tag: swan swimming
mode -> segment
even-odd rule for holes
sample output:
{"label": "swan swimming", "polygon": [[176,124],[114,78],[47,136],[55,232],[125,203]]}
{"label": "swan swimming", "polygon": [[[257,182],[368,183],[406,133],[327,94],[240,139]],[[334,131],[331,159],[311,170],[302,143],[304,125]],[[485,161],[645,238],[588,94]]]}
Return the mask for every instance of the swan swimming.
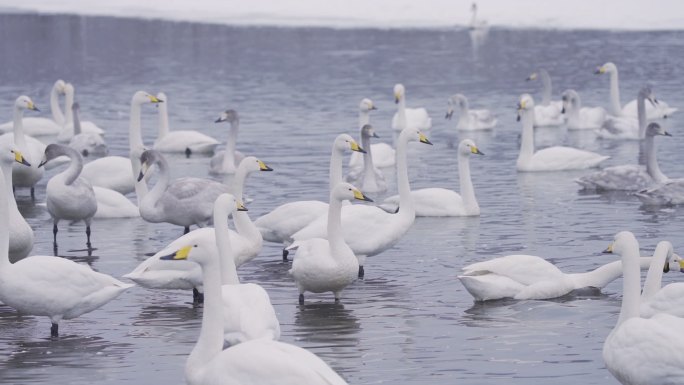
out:
{"label": "swan swimming", "polygon": [[158,136],[152,148],[163,153],[184,153],[189,157],[192,153],[205,154],[213,153],[219,142],[215,139],[198,131],[192,130],[175,130],[171,131],[169,128],[168,115],[168,100],[164,92],[159,92],[156,97],[161,103],[156,104],[159,110],[159,125]]}
{"label": "swan swimming", "polygon": [[455,110],[455,106],[459,106],[459,118],[456,129],[469,131],[482,130],[488,130],[494,128],[498,121],[489,110],[483,109],[479,109],[475,110],[469,109],[469,104],[467,98],[462,94],[454,94],[448,100],[448,109],[445,118],[450,120]]}
{"label": "swan swimming", "polygon": [[552,85],[550,76],[546,70],[542,68],[540,68],[526,79],[528,81],[532,81],[540,79],[543,85],[541,102],[535,106],[535,114],[534,127],[542,127],[559,126],[563,124],[565,119],[562,113],[562,101],[552,101]]}
{"label": "swan swimming", "polygon": [[562,92],[562,113],[566,115],[567,119],[567,128],[572,130],[591,129],[599,129],[603,124],[607,116],[606,110],[602,107],[582,107],[580,96],[575,90],[569,89]]}
{"label": "swan swimming", "polygon": [[[390,144],[379,142],[381,143],[373,143],[370,147],[373,159],[373,165],[378,168],[393,167],[395,164],[395,151]],[[359,126],[362,140],[363,131],[363,127],[370,124],[370,112],[378,109],[375,105],[368,97],[361,100],[359,107]],[[365,155],[353,151],[348,164],[350,169],[350,173],[357,172],[361,172],[365,166]],[[367,151],[369,147],[364,147]],[[381,171],[377,170],[376,173]],[[376,133],[376,138],[378,137]]]}
{"label": "swan swimming", "polygon": [[397,131],[401,131],[406,128],[409,128],[421,130],[427,130],[432,127],[431,120],[425,108],[406,108],[406,103],[405,88],[403,84],[396,84],[394,87],[395,104],[397,104],[397,111],[394,115],[392,121],[392,128]]}
{"label": "swan swimming", "polygon": [[[230,129],[228,139],[226,143],[226,148],[222,151],[217,151],[210,161],[210,174],[231,174],[235,173],[236,167],[244,157],[245,155],[239,151],[236,150],[237,139],[239,128],[239,116],[236,110],[228,109],[222,113],[220,117],[215,120],[215,123],[227,122],[230,123]],[[225,157],[227,153],[229,157]]]}
{"label": "swan swimming", "polygon": [[640,89],[637,98],[637,105],[638,115],[636,119],[630,116],[623,116],[615,117],[609,115],[600,128],[596,132],[600,138],[609,139],[630,139],[637,140],[644,139],[647,120],[645,111],[646,99],[653,104],[656,100],[650,87],[646,86]]}
{"label": "swan swimming", "polygon": [[[60,95],[65,95],[65,87],[66,83],[59,78],[54,84],[51,90],[50,97],[50,109],[52,114],[52,118],[36,117],[27,117],[23,119],[24,130],[25,134],[33,136],[41,136],[56,135],[60,132],[65,121],[65,117],[61,109],[59,99]],[[13,130],[13,120],[0,125],[0,132],[6,133]]]}

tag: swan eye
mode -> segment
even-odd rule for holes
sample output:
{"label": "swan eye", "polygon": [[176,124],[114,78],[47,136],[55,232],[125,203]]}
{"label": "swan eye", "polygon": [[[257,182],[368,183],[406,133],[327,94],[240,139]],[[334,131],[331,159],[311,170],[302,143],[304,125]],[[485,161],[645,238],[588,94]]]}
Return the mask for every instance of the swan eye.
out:
{"label": "swan eye", "polygon": [[196,248],[199,246],[196,244],[194,245],[192,246]]}

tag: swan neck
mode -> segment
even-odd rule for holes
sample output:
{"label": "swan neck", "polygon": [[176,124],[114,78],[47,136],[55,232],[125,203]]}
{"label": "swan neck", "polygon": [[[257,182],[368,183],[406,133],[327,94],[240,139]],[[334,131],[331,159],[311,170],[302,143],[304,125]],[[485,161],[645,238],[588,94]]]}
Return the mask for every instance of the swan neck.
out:
{"label": "swan neck", "polygon": [[238,166],[233,179],[232,186],[232,193],[237,200],[244,202],[244,199],[243,195],[244,187],[248,173],[247,170],[243,167]]}
{"label": "swan neck", "polygon": [[568,108],[566,108],[566,113],[568,117],[568,125],[572,127],[578,127],[580,124],[580,115],[581,105],[578,98],[576,106],[572,103],[568,103]]}
{"label": "swan neck", "polygon": [[533,127],[534,117],[534,113],[533,109],[529,109],[531,110],[524,111],[521,116],[522,127],[523,127],[521,140],[521,144],[519,156],[517,161],[518,167],[528,162],[532,157],[534,153],[534,131]]}
{"label": "swan neck", "polygon": [[371,142],[370,137],[365,135],[361,135],[361,145],[363,149],[367,152],[363,154],[364,168],[364,173],[366,177],[370,175],[375,175],[374,171],[374,167],[372,155]]}
{"label": "swan neck", "polygon": [[66,170],[61,173],[64,178],[64,185],[71,185],[79,176],[83,168],[83,159],[77,151],[69,147],[64,147],[63,155],[67,156],[70,160],[69,165]]}
{"label": "swan neck", "polygon": [[67,90],[66,94],[65,95],[65,122],[66,124],[74,122],[73,121],[73,111],[72,107],[74,102],[74,92],[72,91]]}
{"label": "swan neck", "polygon": [[[11,264],[9,260],[9,225],[10,211],[9,196],[12,194],[10,186],[4,186],[0,190],[0,275],[9,271],[5,268]],[[0,178],[4,184],[7,179],[7,173],[5,173],[4,178]],[[11,179],[11,173],[9,173],[10,181]]]}
{"label": "swan neck", "polygon": [[398,104],[397,105],[397,119],[398,127],[403,130],[407,127],[406,112],[406,108],[405,97],[401,97]]}
{"label": "swan neck", "polygon": [[397,179],[397,183],[400,199],[400,208],[399,215],[406,215],[410,217],[415,217],[415,210],[410,188],[408,173],[407,157],[408,139],[408,134],[406,131],[402,131],[397,142],[396,155]]}
{"label": "swan neck", "polygon": [[[221,284],[240,284],[239,279],[237,274],[233,251],[231,246],[228,223],[229,210],[225,207],[218,207],[220,208],[215,208],[213,216],[214,224],[215,238],[221,266]],[[233,211],[233,215],[237,214]]]}
{"label": "swan neck", "polygon": [[131,166],[133,177],[136,196],[138,207],[142,207],[142,201],[148,193],[148,189],[146,179],[146,177],[141,180],[142,181],[137,181],[141,167],[140,156],[144,150],[141,146],[140,148],[132,148],[129,153],[129,158],[131,162]]}
{"label": "swan neck", "polygon": [[77,135],[82,133],[82,129],[81,124],[80,117],[77,110],[73,112],[73,123],[74,135]]}
{"label": "swan neck", "polygon": [[638,127],[638,131],[639,139],[644,139],[646,131],[646,119],[645,98],[642,94],[637,97],[637,111]]}
{"label": "swan neck", "polygon": [[65,118],[63,113],[59,104],[59,93],[57,87],[53,86],[50,96],[50,106],[53,119],[57,124],[61,126],[65,123]]}
{"label": "swan neck", "polygon": [[471,177],[469,162],[469,156],[459,153],[458,158],[459,179],[460,189],[460,193],[462,197],[465,208],[469,211],[479,209],[479,206],[475,196],[474,188]]}
{"label": "swan neck", "polygon": [[549,75],[546,70],[540,70],[539,72],[541,81],[543,86],[542,93],[542,98],[541,105],[545,106],[549,105],[551,101],[552,91],[552,83]]}
{"label": "swan neck", "polygon": [[655,249],[651,263],[647,273],[646,279],[643,286],[641,297],[641,301],[646,301],[653,297],[661,288],[663,271],[664,266],[667,262],[668,256],[672,254],[672,245],[668,242],[660,242]]}
{"label": "swan neck", "polygon": [[10,211],[18,210],[16,201],[14,197],[12,175],[12,164],[7,164],[3,162],[0,166],[1,171],[2,170],[6,187],[6,192],[8,199]]}
{"label": "swan neck", "polygon": [[[156,164],[157,164],[159,176],[157,182],[154,186],[141,200],[142,205],[140,206],[141,214],[145,213],[144,219],[149,220],[163,213],[158,210],[156,206],[159,200],[168,187],[169,181],[169,175],[168,164],[164,158],[158,158]],[[145,183],[144,179],[137,184]]]}
{"label": "swan neck", "polygon": [[[233,213],[233,220],[237,233],[257,243],[261,243],[263,241],[261,233],[251,220],[247,212],[241,211],[237,211]],[[245,168],[238,166],[233,182],[233,192],[234,197],[244,203],[243,192],[246,179],[249,173]]]}
{"label": "swan neck", "polygon": [[617,70],[610,72],[610,87],[611,109],[611,114],[614,116],[622,116],[622,107],[620,99],[619,84],[619,80]]}
{"label": "swan neck", "polygon": [[24,110],[16,106],[15,105],[13,113],[13,123],[14,141],[18,147],[19,146],[22,151],[27,152],[27,146],[24,134],[23,127],[23,120]]}
{"label": "swan neck", "polygon": [[[140,149],[144,148],[144,144],[142,139],[141,128],[141,105],[133,101],[131,104],[130,116],[129,129],[129,150]],[[137,174],[133,177],[137,178]]]}
{"label": "swan neck", "polygon": [[[370,115],[369,111],[365,110],[360,110],[359,113],[359,129],[368,124],[370,124]],[[365,146],[364,149],[366,149]]]}
{"label": "swan neck", "polygon": [[159,108],[158,136],[158,140],[166,136],[169,132],[169,126],[168,113],[167,100],[162,103],[158,103],[157,107]]}
{"label": "swan neck", "polygon": [[343,181],[342,172],[343,165],[342,164],[343,151],[338,149],[334,145],[331,155],[329,173],[329,191],[331,192],[335,186]]}
{"label": "swan neck", "polygon": [[327,233],[331,248],[336,248],[340,245],[345,244],[341,223],[341,216],[342,202],[332,196],[332,192],[331,191],[330,201],[328,209],[328,214]]}
{"label": "swan neck", "polygon": [[226,149],[224,154],[223,165],[223,170],[235,170],[235,157],[236,145],[239,128],[239,120],[235,120],[234,122],[231,122],[231,126],[226,144]]}
{"label": "swan neck", "polygon": [[623,253],[621,258],[623,271],[623,296],[620,314],[617,327],[627,320],[639,316],[640,294],[641,286],[640,282],[639,255],[639,247],[638,243],[635,239]]}
{"label": "swan neck", "polygon": [[662,172],[659,167],[657,156],[657,152],[655,142],[655,137],[650,135],[645,138],[644,149],[646,161],[646,170],[649,175],[653,178],[655,182],[660,183],[664,182],[668,179]]}

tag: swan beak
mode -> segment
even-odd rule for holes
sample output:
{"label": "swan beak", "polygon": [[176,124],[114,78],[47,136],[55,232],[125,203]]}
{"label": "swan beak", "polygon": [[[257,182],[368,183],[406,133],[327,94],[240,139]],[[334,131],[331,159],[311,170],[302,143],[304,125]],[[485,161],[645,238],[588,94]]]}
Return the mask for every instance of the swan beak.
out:
{"label": "swan beak", "polygon": [[395,97],[395,104],[398,104],[400,100],[400,94],[396,94],[394,95]]}
{"label": "swan beak", "polygon": [[663,269],[663,273],[668,273],[670,270],[669,261],[665,261],[665,263]]}
{"label": "swan beak", "polygon": [[156,97],[157,96],[152,95],[148,95],[149,98],[151,103],[161,103],[164,102]]}
{"label": "swan beak", "polygon": [[371,137],[376,138],[380,138],[379,134],[378,136],[377,133],[373,132],[371,136]]}
{"label": "swan beak", "polygon": [[15,151],[15,160],[16,162],[30,167],[32,165],[27,161],[26,161],[22,154],[18,151]]}
{"label": "swan beak", "polygon": [[684,273],[684,259],[679,259],[678,263],[679,263],[680,268],[680,272]]}
{"label": "swan beak", "polygon": [[248,210],[241,201],[237,201],[237,211],[248,211]]}
{"label": "swan beak", "polygon": [[537,78],[537,73],[535,72],[536,73],[532,73],[526,80],[526,81],[530,81],[538,79]]}
{"label": "swan beak", "polygon": [[32,101],[29,101],[28,105],[28,109],[31,110],[40,112],[40,111],[35,105]]}
{"label": "swan beak", "polygon": [[375,105],[371,105],[370,110],[378,110],[378,109]]}
{"label": "swan beak", "polygon": [[447,112],[446,111],[445,119],[451,120],[452,116],[454,111],[453,108],[449,108]]}
{"label": "swan beak", "polygon": [[190,251],[192,248],[192,246],[186,246],[171,254],[162,256],[161,255],[160,260],[186,260]]}
{"label": "swan beak", "polygon": [[612,243],[601,253],[608,254],[612,254],[613,252],[613,245]]}
{"label": "swan beak", "polygon": [[137,178],[137,182],[139,182],[144,178],[144,174],[142,170],[139,173],[138,177]]}
{"label": "swan beak", "polygon": [[605,68],[601,66],[599,68],[598,66],[594,73],[595,74],[601,74],[605,73]]}
{"label": "swan beak", "polygon": [[565,106],[563,106],[561,112],[563,114],[565,114],[566,110]]}
{"label": "swan beak", "polygon": [[419,141],[426,144],[433,145],[428,139],[421,131],[419,134]]}
{"label": "swan beak", "polygon": [[671,135],[668,131],[664,131],[663,136],[668,136],[672,137],[672,133]]}
{"label": "swan beak", "polygon": [[373,202],[373,200],[364,195],[362,192],[356,189],[353,190],[354,198],[362,201]]}
{"label": "swan beak", "polygon": [[471,153],[474,154],[481,155],[485,155],[484,153],[479,150],[477,146],[471,146]]}
{"label": "swan beak", "polygon": [[273,171],[273,169],[268,166],[263,162],[260,160],[258,160],[259,168],[260,166],[260,171]]}
{"label": "swan beak", "polygon": [[353,141],[351,142],[350,143],[350,147],[352,151],[354,151],[362,153],[366,153],[366,151],[358,145],[358,143],[354,141]]}
{"label": "swan beak", "polygon": [[38,168],[39,168],[45,165],[48,161],[49,160],[44,157],[40,163],[39,162]]}
{"label": "swan beak", "polygon": [[221,115],[221,116],[214,121],[214,123],[219,123],[227,120],[227,116],[224,114]]}

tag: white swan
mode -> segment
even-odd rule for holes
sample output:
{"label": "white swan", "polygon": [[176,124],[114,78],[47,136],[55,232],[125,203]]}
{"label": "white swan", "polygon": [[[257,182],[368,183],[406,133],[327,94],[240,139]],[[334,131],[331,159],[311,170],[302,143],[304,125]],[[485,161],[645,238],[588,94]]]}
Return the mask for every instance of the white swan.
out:
{"label": "white swan", "polygon": [[477,16],[477,12],[478,8],[476,3],[473,2],[471,6],[471,19],[469,23],[469,28],[472,30],[487,30],[488,28],[488,24],[486,20],[478,19]]}
{"label": "white swan", "polygon": [[14,132],[0,135],[0,142],[5,143],[14,143],[27,161],[32,165],[29,168],[22,165],[14,165],[12,174],[13,184],[14,188],[26,187],[30,188],[31,197],[35,199],[35,186],[42,177],[44,172],[43,168],[38,168],[39,161],[42,157],[46,147],[43,143],[32,137],[24,134],[23,129],[23,115],[25,109],[39,111],[38,109],[28,96],[21,96],[16,99],[13,112],[14,116]]}
{"label": "white swan", "polygon": [[141,217],[138,207],[122,194],[117,191],[97,186],[92,186],[97,203],[97,210],[93,218],[101,219]]}
{"label": "white swan", "polygon": [[[457,149],[460,189],[460,194],[452,190],[443,188],[429,188],[414,190],[411,191],[416,214],[419,217],[452,216],[480,216],[480,208],[476,198],[470,174],[469,158],[471,154],[484,155],[472,140],[466,139],[461,141]],[[395,212],[399,209],[400,199],[400,195],[395,195],[385,199],[381,207],[388,212]]]}
{"label": "white swan", "polygon": [[185,370],[186,380],[189,385],[209,384],[222,385],[256,385],[274,383],[281,385],[342,385],[347,383],[342,379],[320,359],[311,353],[295,346],[265,338],[250,340],[223,350],[224,322],[224,312],[221,281],[221,263],[216,253],[203,253],[199,247],[186,247],[162,258],[174,262],[186,260],[197,263],[201,268],[205,296],[202,326],[198,340],[186,363]]}
{"label": "white swan", "polygon": [[564,117],[562,113],[562,101],[552,101],[552,86],[551,79],[548,73],[545,69],[541,68],[529,76],[526,80],[531,81],[538,79],[541,79],[543,87],[542,92],[542,99],[540,103],[535,106],[535,115],[534,126],[537,127],[561,126],[564,122]]}
{"label": "white swan", "polygon": [[469,131],[482,130],[488,130],[494,128],[498,121],[489,110],[483,109],[473,110],[469,108],[469,104],[467,98],[462,94],[454,94],[448,100],[448,109],[445,118],[450,120],[454,112],[455,106],[459,106],[459,118],[456,129]]}
{"label": "white swan", "polygon": [[584,169],[594,167],[610,157],[604,156],[591,152],[569,147],[556,146],[543,149],[536,152],[534,150],[534,130],[533,126],[534,112],[534,102],[532,98],[529,94],[522,94],[518,106],[518,120],[522,120],[522,126],[523,130],[520,151],[517,161],[517,167],[518,171],[554,171]]}
{"label": "white swan", "polygon": [[159,125],[158,136],[154,144],[153,148],[158,151],[165,153],[184,153],[188,156],[193,153],[204,154],[213,153],[219,142],[215,139],[198,131],[192,130],[176,130],[170,131],[168,120],[168,100],[164,92],[159,92],[156,98],[163,103],[156,104],[159,110]]}
{"label": "white swan", "polygon": [[607,368],[622,384],[638,385],[657,384],[678,384],[684,382],[684,337],[673,331],[684,329],[684,319],[665,313],[659,313],[648,319],[640,318],[640,274],[638,266],[639,244],[631,232],[624,231],[617,234],[613,242],[606,251],[621,255],[623,271],[623,294],[620,315],[616,325],[606,339],[603,346],[603,358]]}
{"label": "white swan", "polygon": [[637,96],[638,116],[636,119],[630,116],[622,116],[616,117],[612,116],[608,116],[601,127],[596,132],[600,138],[609,139],[636,139],[634,140],[644,139],[647,119],[645,109],[647,99],[652,103],[656,100],[650,87],[646,86],[641,88]]}
{"label": "white swan", "polygon": [[[413,141],[428,144],[432,144],[423,133],[416,129],[406,128],[400,134],[397,140],[397,182],[400,198],[400,209],[398,213],[388,213],[377,206],[355,205],[348,205],[342,209],[342,227],[345,240],[359,260],[359,277],[364,276],[364,264],[366,258],[380,253],[396,244],[411,227],[415,219],[415,210],[411,193],[408,175],[407,153],[408,143]],[[298,241],[314,238],[327,238],[327,216],[322,216],[291,236],[293,240]]]}
{"label": "white swan", "polygon": [[406,128],[409,128],[421,130],[427,130],[432,127],[431,120],[425,108],[406,108],[406,104],[405,87],[401,84],[396,84],[394,87],[394,92],[395,102],[397,105],[397,111],[394,115],[392,121],[392,128],[397,131],[401,131]]}
{"label": "white swan", "polygon": [[299,303],[304,304],[304,293],[308,291],[316,293],[332,292],[337,303],[340,298],[340,294],[343,289],[354,281],[359,270],[359,263],[354,253],[344,239],[341,218],[341,213],[344,201],[354,199],[373,202],[353,186],[347,183],[339,183],[330,193],[330,199],[327,218],[327,239],[321,238],[313,238],[295,242],[290,248],[296,248],[296,253],[293,259],[292,267],[289,271],[296,283],[299,293]]}
{"label": "white swan", "polygon": [[575,90],[569,89],[562,93],[562,112],[567,118],[567,128],[572,130],[589,129],[599,129],[603,124],[607,116],[606,110],[602,107],[582,107],[579,94]]}
{"label": "white swan", "polygon": [[370,138],[373,137],[377,138],[378,136],[370,124],[366,124],[361,129],[361,146],[365,149],[369,149],[363,154],[364,162],[363,168],[350,170],[345,179],[349,182],[358,185],[363,191],[374,193],[386,191],[387,185],[385,178],[381,171],[374,166],[373,151],[372,145],[370,145]]}
{"label": "white swan", "polygon": [[[50,107],[53,118],[33,117],[28,117],[23,119],[24,130],[27,135],[37,136],[56,135],[60,132],[65,121],[65,118],[59,104],[59,96],[65,94],[65,82],[59,78],[54,84],[51,90],[50,97]],[[6,133],[13,130],[13,120],[0,125],[0,132]]]}
{"label": "white swan", "polygon": [[[73,106],[75,95],[75,91],[73,86],[70,82],[65,85],[65,123],[57,137],[57,141],[67,143],[72,139],[76,132],[75,132],[73,112]],[[91,135],[98,135],[103,136],[106,132],[91,121],[81,121],[81,132]]]}
{"label": "white swan", "polygon": [[[623,107],[620,100],[618,71],[616,66],[613,62],[608,62],[596,69],[595,74],[603,74],[608,73],[610,78],[610,114],[615,117],[625,117],[638,118],[638,111],[637,100],[632,100]],[[679,109],[669,107],[667,103],[660,101],[654,102],[655,103],[646,106],[646,119],[648,120],[664,118],[670,116]]]}
{"label": "white swan", "polygon": [[[289,202],[279,206],[268,213],[256,219],[254,223],[261,233],[264,240],[271,242],[282,243],[286,246],[289,245],[292,235],[326,213],[328,209],[328,204],[320,201],[301,201]],[[337,184],[343,181],[342,176],[342,160],[344,152],[348,150],[359,152],[365,152],[349,134],[342,134],[337,136],[333,143],[330,161],[329,174],[329,185],[331,190]],[[287,260],[288,251],[283,250],[283,260]]]}
{"label": "white swan", "polygon": [[81,176],[93,185],[117,191],[124,195],[140,188],[138,196],[138,203],[147,190],[145,184],[140,184],[136,185],[135,180],[140,170],[140,156],[145,148],[142,140],[141,129],[141,108],[143,104],[157,104],[162,102],[154,96],[142,91],[138,91],[132,96],[131,103],[129,129],[129,158],[118,156],[109,156],[93,160],[84,166]]}
{"label": "white swan", "polygon": [[640,299],[640,316],[644,318],[649,318],[658,313],[667,313],[679,317],[684,316],[684,310],[682,307],[684,299],[684,284],[680,283],[673,283],[661,288],[662,282],[662,274],[670,271],[670,264],[673,262],[679,264],[679,271],[684,262],[674,251],[672,244],[668,241],[660,241],[657,245],[653,255],[653,262],[649,270],[645,281]]}
{"label": "white swan", "polygon": [[224,184],[207,179],[188,177],[176,179],[169,184],[169,174],[168,163],[161,153],[156,150],[147,150],[140,156],[141,168],[138,178],[138,184],[145,184],[144,178],[148,171],[153,165],[158,165],[159,177],[154,187],[140,200],[139,206],[141,217],[145,220],[152,223],[165,222],[185,227],[185,234],[193,224],[204,228],[212,219],[213,201],[222,193],[229,193],[230,188]]}
{"label": "white swan", "polygon": [[29,254],[33,246],[34,236],[33,230],[19,211],[14,196],[12,188],[12,166],[15,162],[27,166],[31,166],[23,157],[20,151],[14,144],[4,142],[0,144],[0,169],[2,169],[6,191],[9,203],[9,232],[10,236],[9,251],[9,256],[10,260],[16,261],[25,257]]}
{"label": "white swan", "polygon": [[[244,154],[236,150],[236,146],[239,127],[239,117],[238,112],[232,109],[229,109],[224,111],[220,117],[215,120],[215,123],[226,122],[230,122],[230,130],[225,150],[216,152],[210,161],[210,174],[231,174],[235,173],[236,167],[244,157]],[[229,154],[228,158],[225,154]]]}
{"label": "white swan", "polygon": [[608,167],[602,170],[581,177],[575,180],[579,184],[586,190],[609,191],[613,190],[636,191],[644,189],[657,184],[663,183],[669,180],[660,170],[657,159],[657,154],[654,137],[657,135],[672,136],[656,122],[649,124],[646,130],[646,136],[644,145],[645,151],[646,165],[623,165]]}
{"label": "white swan", "polygon": [[[393,167],[395,164],[395,151],[390,144],[380,142],[372,144],[370,147],[372,154],[374,166],[378,168]],[[370,111],[377,110],[373,102],[369,98],[365,98],[360,102],[359,109],[359,127],[361,131],[365,125],[370,124]],[[353,152],[348,163],[351,172],[360,172],[365,166],[364,160],[365,156],[360,153]],[[368,151],[367,147],[363,148]]]}
{"label": "white swan", "polygon": [[107,155],[108,151],[106,144],[103,138],[98,134],[82,132],[81,122],[79,117],[80,103],[73,102],[72,107],[74,134],[69,142],[69,147],[73,148],[83,156],[86,157],[91,156],[95,156],[99,157]]}
{"label": "white swan", "polygon": [[52,322],[51,333],[53,337],[58,336],[58,325],[62,319],[72,319],[98,308],[113,299],[133,285],[123,283],[108,275],[96,272],[88,267],[64,258],[52,256],[30,256],[12,264],[8,257],[9,231],[8,191],[4,176],[0,180],[0,301],[25,315],[48,316]]}
{"label": "white swan", "polygon": [[86,224],[87,246],[91,247],[90,236],[91,232],[90,223],[97,210],[97,201],[92,187],[89,182],[79,176],[83,166],[83,160],[80,154],[68,146],[53,143],[46,147],[43,159],[39,164],[40,168],[51,160],[63,155],[69,157],[70,161],[69,167],[64,171],[54,176],[48,181],[46,189],[48,211],[53,220],[53,236],[54,246],[57,246],[56,238],[59,221],[63,219],[74,222],[83,220]]}

